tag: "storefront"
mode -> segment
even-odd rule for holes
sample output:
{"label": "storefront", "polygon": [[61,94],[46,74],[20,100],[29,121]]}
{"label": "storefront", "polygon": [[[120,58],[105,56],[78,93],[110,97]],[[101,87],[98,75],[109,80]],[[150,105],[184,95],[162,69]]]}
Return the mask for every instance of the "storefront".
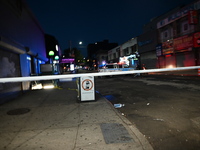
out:
{"label": "storefront", "polygon": [[193,37],[193,41],[195,54],[196,65],[200,65],[200,32],[196,32],[198,33],[194,33]]}
{"label": "storefront", "polygon": [[122,64],[130,68],[136,68],[139,64],[139,55],[140,54],[136,53],[128,56],[119,57],[119,64]]}
{"label": "storefront", "polygon": [[156,47],[157,51],[156,50],[157,56],[157,64],[158,68],[165,68],[180,67],[184,67],[191,66],[200,65],[200,59],[199,61],[200,55],[200,32],[189,35],[186,35],[164,42]]}
{"label": "storefront", "polygon": [[174,52],[176,56],[176,67],[180,67],[193,66],[195,65],[195,57],[193,47],[193,35],[187,35],[174,39],[173,45],[174,49]]}
{"label": "storefront", "polygon": [[173,43],[174,42],[171,38],[171,40],[167,40],[167,41],[162,43],[162,44],[157,45],[156,49],[156,53],[158,58],[157,60],[157,64],[158,68],[171,68],[176,67],[176,56],[175,58]]}

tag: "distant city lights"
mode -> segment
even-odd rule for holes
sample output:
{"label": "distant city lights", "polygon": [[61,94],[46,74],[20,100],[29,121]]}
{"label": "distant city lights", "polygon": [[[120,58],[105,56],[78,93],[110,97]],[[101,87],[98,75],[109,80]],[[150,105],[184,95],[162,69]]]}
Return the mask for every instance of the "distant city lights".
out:
{"label": "distant city lights", "polygon": [[105,65],[106,63],[106,61],[102,61],[102,65]]}

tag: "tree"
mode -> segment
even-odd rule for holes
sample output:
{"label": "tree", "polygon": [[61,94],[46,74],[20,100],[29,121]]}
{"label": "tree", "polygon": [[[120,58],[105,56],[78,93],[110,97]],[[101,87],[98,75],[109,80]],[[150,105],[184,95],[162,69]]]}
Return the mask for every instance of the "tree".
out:
{"label": "tree", "polygon": [[66,49],[64,50],[64,54],[66,58],[75,58],[76,65],[78,61],[79,60],[83,60],[84,57],[83,56],[81,53],[81,51],[76,48],[72,48],[71,51],[69,47],[68,49]]}

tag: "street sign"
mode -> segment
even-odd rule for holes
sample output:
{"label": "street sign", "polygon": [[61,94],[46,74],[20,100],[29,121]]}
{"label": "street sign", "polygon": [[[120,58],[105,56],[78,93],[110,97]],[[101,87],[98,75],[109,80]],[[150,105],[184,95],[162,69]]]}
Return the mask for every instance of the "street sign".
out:
{"label": "street sign", "polygon": [[94,80],[94,76],[88,76],[84,77],[80,77],[79,86],[80,97],[80,101],[94,101],[95,99],[95,93]]}

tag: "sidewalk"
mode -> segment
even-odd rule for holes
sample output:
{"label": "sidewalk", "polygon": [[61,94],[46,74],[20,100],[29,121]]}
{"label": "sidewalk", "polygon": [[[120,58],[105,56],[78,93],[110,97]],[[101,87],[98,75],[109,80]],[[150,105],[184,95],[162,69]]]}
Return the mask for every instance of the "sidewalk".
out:
{"label": "sidewalk", "polygon": [[[0,149],[13,150],[36,150],[40,149],[49,150],[97,150],[101,149],[108,150],[151,150],[153,149],[144,136],[140,133],[136,127],[132,124],[123,116],[104,98],[99,95],[95,96],[97,101],[91,102],[78,103],[77,98],[76,85],[74,81],[69,82],[62,82],[61,85],[62,89],[37,90],[28,92],[16,99],[0,106]],[[20,108],[24,109],[16,110]]]}

